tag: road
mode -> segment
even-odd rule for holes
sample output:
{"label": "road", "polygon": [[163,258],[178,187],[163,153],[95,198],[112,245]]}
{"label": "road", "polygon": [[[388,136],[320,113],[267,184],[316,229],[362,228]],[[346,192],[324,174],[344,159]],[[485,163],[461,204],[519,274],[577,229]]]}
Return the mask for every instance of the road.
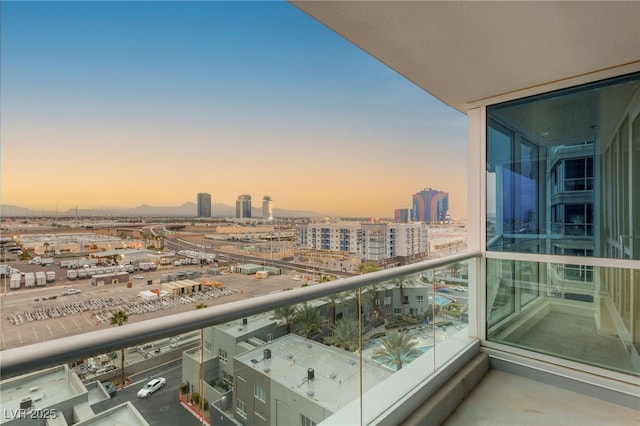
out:
{"label": "road", "polygon": [[[133,377],[134,382],[126,387],[119,390],[113,398],[96,404],[92,407],[96,413],[101,412],[127,401],[131,401],[136,408],[150,425],[169,425],[192,426],[201,425],[201,421],[187,408],[182,406],[178,398],[179,387],[182,371],[181,360],[177,360]],[[143,399],[137,398],[137,393],[149,379],[163,376],[167,381],[165,387],[157,391],[148,398]]]}

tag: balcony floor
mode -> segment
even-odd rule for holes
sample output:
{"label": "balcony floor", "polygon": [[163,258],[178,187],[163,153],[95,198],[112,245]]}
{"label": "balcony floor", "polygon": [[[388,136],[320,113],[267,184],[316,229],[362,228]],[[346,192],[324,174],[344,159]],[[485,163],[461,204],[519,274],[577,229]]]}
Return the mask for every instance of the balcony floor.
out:
{"label": "balcony floor", "polygon": [[491,369],[480,382],[442,425],[447,426],[474,426],[555,425],[569,426],[604,425],[640,425],[640,406],[636,410],[513,374],[495,369]]}
{"label": "balcony floor", "polygon": [[581,362],[586,362],[627,373],[633,374],[634,369],[627,351],[618,337],[614,335],[599,332],[594,319],[589,317],[579,317],[570,314],[558,312],[551,312],[542,319],[530,330],[520,337],[511,342],[523,348],[535,350],[553,355],[557,355]]}

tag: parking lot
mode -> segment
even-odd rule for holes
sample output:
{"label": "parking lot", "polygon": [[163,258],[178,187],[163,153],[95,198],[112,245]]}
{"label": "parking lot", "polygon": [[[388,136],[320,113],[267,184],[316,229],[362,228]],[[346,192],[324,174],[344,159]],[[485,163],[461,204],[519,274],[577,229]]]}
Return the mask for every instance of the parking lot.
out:
{"label": "parking lot", "polygon": [[[301,281],[294,281],[290,275],[272,275],[265,279],[258,279],[253,275],[232,274],[215,276],[206,274],[206,268],[197,268],[198,272],[203,272],[197,281],[216,281],[222,283],[222,289],[204,287],[205,291],[188,295],[145,300],[137,295],[141,291],[161,288],[160,275],[190,268],[167,267],[144,273],[144,279],[131,280],[132,286],[128,287],[125,283],[101,286],[91,286],[88,280],[69,280],[58,278],[55,284],[31,289],[10,290],[1,296],[2,322],[0,340],[2,350],[114,326],[110,324],[111,313],[123,308],[129,315],[128,323],[166,315],[193,310],[197,304],[203,304],[207,307],[300,286]],[[68,289],[78,289],[79,293],[62,296],[62,292],[71,293]],[[152,285],[146,284],[151,279]]]}

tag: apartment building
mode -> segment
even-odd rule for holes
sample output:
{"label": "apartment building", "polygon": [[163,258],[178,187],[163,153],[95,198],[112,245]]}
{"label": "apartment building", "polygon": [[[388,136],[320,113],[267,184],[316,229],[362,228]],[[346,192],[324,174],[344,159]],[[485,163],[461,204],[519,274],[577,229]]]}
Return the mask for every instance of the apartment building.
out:
{"label": "apartment building", "polygon": [[[356,264],[365,261],[371,261],[376,262],[383,266],[389,266],[409,263],[427,255],[427,233],[425,223],[392,223],[328,222],[326,223],[311,223],[298,225],[298,247],[313,250],[318,260],[331,258],[332,253],[342,253],[345,257],[339,261],[344,262],[351,258],[356,259]],[[331,269],[342,270],[332,262]]]}

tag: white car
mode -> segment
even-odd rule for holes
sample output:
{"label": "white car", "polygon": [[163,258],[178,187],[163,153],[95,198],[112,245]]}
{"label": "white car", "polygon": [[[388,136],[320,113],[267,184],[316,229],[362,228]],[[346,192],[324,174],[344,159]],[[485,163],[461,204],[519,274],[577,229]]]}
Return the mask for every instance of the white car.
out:
{"label": "white car", "polygon": [[136,279],[142,279],[145,278],[141,275],[134,275],[133,278]]}
{"label": "white car", "polygon": [[457,286],[456,288],[455,286],[455,290],[462,292],[466,292],[467,290],[467,289],[461,286]]}
{"label": "white car", "polygon": [[61,293],[62,296],[71,295],[73,295],[81,293],[81,290],[72,288],[69,288]]}
{"label": "white car", "polygon": [[137,394],[137,398],[146,398],[159,389],[165,386],[166,382],[166,378],[156,378],[148,382]]}

